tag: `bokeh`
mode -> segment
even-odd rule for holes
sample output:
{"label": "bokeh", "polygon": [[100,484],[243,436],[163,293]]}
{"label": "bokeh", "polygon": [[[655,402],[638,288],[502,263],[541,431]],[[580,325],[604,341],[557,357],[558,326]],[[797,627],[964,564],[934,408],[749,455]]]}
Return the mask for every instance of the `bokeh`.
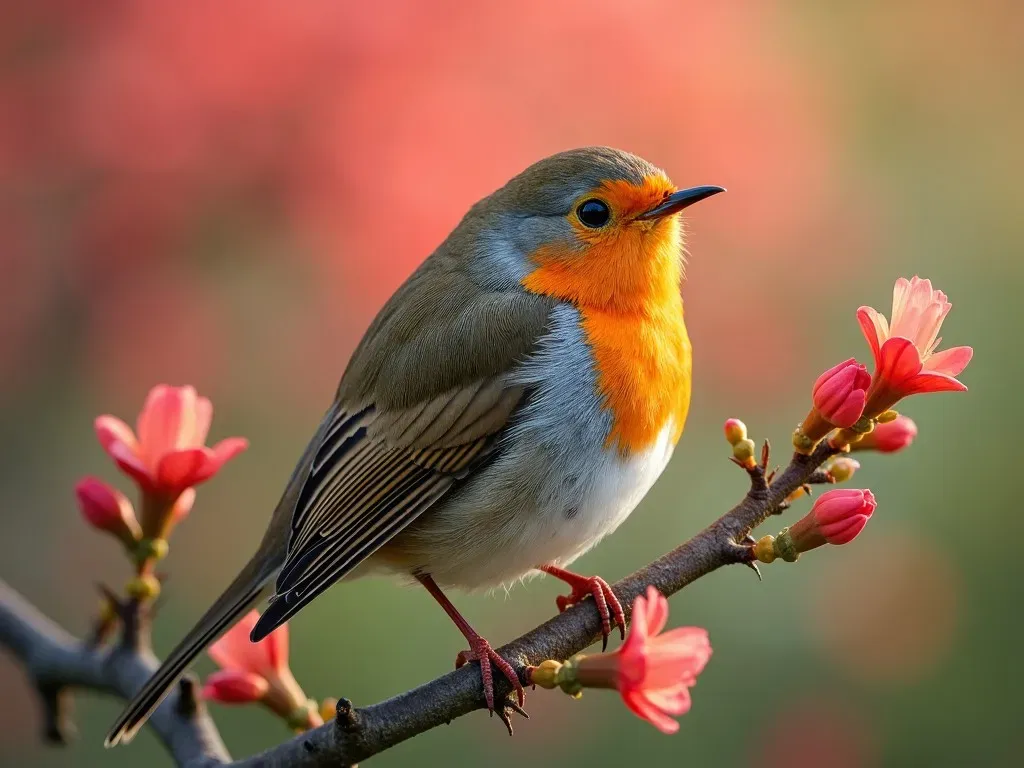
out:
{"label": "bokeh", "polygon": [[[678,185],[722,184],[731,190],[691,212],[685,303],[696,350],[694,404],[684,439],[662,480],[625,526],[577,565],[616,580],[694,533],[739,498],[744,480],[728,463],[719,425],[733,415],[781,447],[806,408],[813,376],[846,356],[869,357],[853,318],[860,303],[886,309],[896,276],[930,276],[953,300],[946,343],[975,346],[966,394],[925,396],[905,404],[922,431],[914,447],[894,457],[867,457],[856,482],[872,487],[881,502],[871,526],[853,545],[766,567],[763,584],[739,567],[702,579],[672,600],[672,623],[707,626],[715,651],[677,736],[663,737],[600,691],[576,701],[538,690],[513,740],[479,713],[381,754],[373,765],[613,766],[622,764],[747,766],[1017,765],[1021,751],[1021,521],[1013,427],[1021,421],[1024,211],[1024,5],[1010,1],[816,3],[796,0],[514,3],[227,0],[131,1],[5,0],[0,31],[0,551],[2,577],[75,632],[84,632],[97,606],[96,581],[119,584],[128,574],[110,541],[87,532],[73,507],[72,484],[86,472],[118,479],[92,435],[91,418],[106,411],[131,419],[154,382],[192,383],[215,401],[214,436],[246,435],[253,447],[201,490],[193,513],[174,538],[155,643],[165,653],[246,558],[358,339],[380,304],[476,200],[539,157],[573,146],[603,143],[635,151],[666,169]],[[447,671],[462,640],[425,592],[369,580],[329,591],[292,623],[293,667],[310,694],[373,703]],[[60,751],[39,744],[37,706],[19,668],[0,660],[0,761],[9,766],[160,766],[168,760],[149,733],[125,750],[103,751],[99,741],[121,704],[91,695],[78,695],[79,744]],[[514,637],[550,615],[559,585],[537,579],[506,594],[455,597],[467,616],[495,643]],[[232,753],[250,754],[288,736],[283,727],[259,709],[216,709]]]}

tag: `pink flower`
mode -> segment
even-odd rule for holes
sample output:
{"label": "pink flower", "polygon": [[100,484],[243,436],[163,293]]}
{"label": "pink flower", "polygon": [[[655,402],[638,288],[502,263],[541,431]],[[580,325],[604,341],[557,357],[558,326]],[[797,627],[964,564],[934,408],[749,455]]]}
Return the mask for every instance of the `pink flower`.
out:
{"label": "pink flower", "polygon": [[622,647],[615,653],[621,659],[617,686],[627,707],[641,718],[647,720],[664,733],[675,733],[680,726],[670,717],[684,714],[691,708],[690,690],[712,654],[706,630],[695,627],[681,627],[658,635],[668,622],[668,600],[653,587],[649,585],[646,599],[640,596],[634,602],[630,632]]}
{"label": "pink flower", "polygon": [[866,401],[866,393],[872,379],[868,373],[866,367],[851,358],[824,372],[815,382],[812,392],[813,404],[822,417],[835,427],[848,428],[858,421],[863,413]]}
{"label": "pink flower", "polygon": [[856,312],[864,335],[872,349],[875,362],[874,378],[868,396],[866,411],[872,417],[882,413],[904,397],[919,393],[945,391],[965,391],[967,387],[955,378],[967,366],[973,355],[972,347],[962,346],[936,353],[942,323],[952,306],[943,292],[933,289],[930,281],[915,277],[910,280],[901,277],[895,284],[891,323],[872,307],[862,307]]}
{"label": "pink flower", "polygon": [[249,443],[243,438],[227,438],[211,448],[205,445],[213,410],[210,399],[199,397],[192,386],[178,387],[159,385],[151,389],[137,422],[137,436],[126,423],[111,415],[99,416],[95,422],[96,433],[102,446],[124,472],[133,478],[145,492],[176,500],[187,489],[203,482],[215,475],[226,462],[246,448]]}
{"label": "pink flower", "polygon": [[224,703],[239,703],[260,702],[297,728],[305,729],[319,726],[323,722],[314,703],[309,700],[295,679],[288,665],[288,626],[284,625],[257,643],[252,643],[249,637],[259,618],[258,611],[252,610],[209,648],[208,653],[222,669],[209,676],[203,690],[204,697]]}
{"label": "pink flower", "polygon": [[859,440],[851,444],[851,450],[874,450],[884,453],[891,453],[899,451],[909,446],[917,435],[918,429],[916,423],[908,417],[901,415],[891,422],[877,424],[873,431],[865,435]]}
{"label": "pink flower", "polygon": [[870,490],[852,489],[837,489],[826,492],[817,498],[810,512],[787,531],[788,535],[792,540],[797,553],[808,551],[825,544],[842,545],[850,542],[861,532],[876,508],[876,501]]}
{"label": "pink flower", "polygon": [[88,523],[96,529],[111,533],[127,546],[131,546],[141,538],[141,530],[131,503],[120,491],[93,477],[85,477],[76,484],[75,491],[80,511]]}
{"label": "pink flower", "polygon": [[666,598],[650,585],[646,597],[640,596],[634,602],[630,632],[622,646],[616,652],[577,656],[565,663],[549,660],[529,670],[531,683],[547,688],[559,687],[573,695],[588,687],[616,689],[629,709],[665,733],[674,733],[680,727],[672,717],[687,713],[691,704],[689,691],[711,656],[711,649],[706,630],[694,627],[677,628],[660,635],[668,619],[668,604]]}

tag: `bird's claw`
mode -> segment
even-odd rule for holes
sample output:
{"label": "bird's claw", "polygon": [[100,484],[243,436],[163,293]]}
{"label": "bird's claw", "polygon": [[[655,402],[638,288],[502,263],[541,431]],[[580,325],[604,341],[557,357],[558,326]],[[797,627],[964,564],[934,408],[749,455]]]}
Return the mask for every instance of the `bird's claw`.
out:
{"label": "bird's claw", "polygon": [[572,587],[570,595],[556,597],[556,604],[560,613],[589,596],[593,598],[601,618],[602,624],[602,650],[606,649],[609,636],[611,632],[613,618],[620,631],[621,639],[625,638],[626,621],[622,606],[609,584],[602,578],[598,576],[578,576],[578,581],[569,582]]}
{"label": "bird's claw", "polygon": [[[488,710],[493,716],[495,709],[494,682],[492,666],[497,667],[513,687],[518,703],[518,711],[525,715],[521,710],[525,702],[525,690],[514,667],[491,647],[487,640],[482,637],[472,638],[470,649],[460,652],[457,656],[455,665],[457,669],[472,661],[479,661],[485,699]],[[504,722],[507,718],[504,707],[512,704],[507,701],[499,715]],[[511,725],[505,722],[511,734]]]}

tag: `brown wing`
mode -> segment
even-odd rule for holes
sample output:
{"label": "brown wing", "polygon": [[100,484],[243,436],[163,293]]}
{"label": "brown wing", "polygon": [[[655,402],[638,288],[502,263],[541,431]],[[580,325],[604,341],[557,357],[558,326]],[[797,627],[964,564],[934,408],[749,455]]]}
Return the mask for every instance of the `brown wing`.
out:
{"label": "brown wing", "polygon": [[[276,593],[253,632],[253,641],[264,637],[376,551],[444,495],[456,481],[467,476],[499,450],[501,433],[524,395],[523,388],[506,384],[507,372],[532,349],[545,327],[549,303],[519,292],[448,291],[447,300],[434,298],[432,306],[423,303],[417,285],[427,288],[430,281],[418,282],[416,273],[384,309],[368,333],[343,378],[333,416],[325,430],[294,508],[287,557],[277,579]],[[447,339],[432,359],[421,339],[446,333]],[[376,349],[395,350],[376,366],[366,359]],[[398,320],[411,310],[418,327],[409,327]],[[506,338],[510,327],[518,330],[513,339]],[[404,315],[391,305],[404,303]],[[457,272],[448,279],[462,280]]]}

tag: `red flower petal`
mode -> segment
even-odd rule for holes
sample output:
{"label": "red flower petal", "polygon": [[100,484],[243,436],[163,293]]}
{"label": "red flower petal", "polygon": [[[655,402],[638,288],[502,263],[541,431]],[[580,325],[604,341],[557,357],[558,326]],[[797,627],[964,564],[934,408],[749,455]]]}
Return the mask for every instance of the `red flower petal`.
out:
{"label": "red flower petal", "polygon": [[155,486],[154,479],[149,470],[140,457],[127,446],[120,442],[116,441],[110,444],[108,451],[121,470],[135,480],[144,491],[153,491]]}
{"label": "red flower petal", "polygon": [[210,468],[214,460],[212,449],[201,447],[170,452],[160,458],[156,471],[156,484],[169,495],[176,495],[212,476],[215,470]]}
{"label": "red flower petal", "polygon": [[894,389],[903,392],[903,386],[921,371],[922,365],[919,352],[912,342],[902,337],[892,337],[882,345],[875,375],[876,380],[885,382],[887,388]]}
{"label": "red flower petal", "polygon": [[857,311],[856,315],[863,334],[871,349],[876,366],[877,368],[880,352],[880,348],[885,339],[880,337],[881,325],[886,321],[873,307],[862,306]]}
{"label": "red flower petal", "polygon": [[938,392],[955,391],[967,391],[967,387],[958,380],[950,376],[938,373],[925,371],[909,380],[904,386],[903,391],[904,395]]}
{"label": "red flower petal", "polygon": [[191,435],[196,395],[195,389],[191,387],[174,387],[162,384],[154,387],[150,392],[138,418],[137,428],[141,451],[147,462],[155,467],[162,457],[168,453],[192,445],[181,440],[182,432],[187,430]]}
{"label": "red flower petal", "polygon": [[207,680],[202,692],[204,698],[230,704],[260,702],[269,690],[269,684],[267,680],[254,673],[235,670],[221,670],[210,675]]}
{"label": "red flower petal", "polygon": [[102,447],[110,454],[110,445],[116,442],[120,442],[134,452],[138,453],[138,443],[135,435],[129,426],[121,420],[111,415],[101,415],[94,420],[94,428],[98,439]]}
{"label": "red flower petal", "polygon": [[259,618],[258,611],[252,610],[230,629],[207,650],[209,654],[219,666],[225,669],[235,669],[254,673],[265,676],[287,668],[288,640],[287,624],[280,627],[259,643],[253,643],[250,639],[250,635]]}

